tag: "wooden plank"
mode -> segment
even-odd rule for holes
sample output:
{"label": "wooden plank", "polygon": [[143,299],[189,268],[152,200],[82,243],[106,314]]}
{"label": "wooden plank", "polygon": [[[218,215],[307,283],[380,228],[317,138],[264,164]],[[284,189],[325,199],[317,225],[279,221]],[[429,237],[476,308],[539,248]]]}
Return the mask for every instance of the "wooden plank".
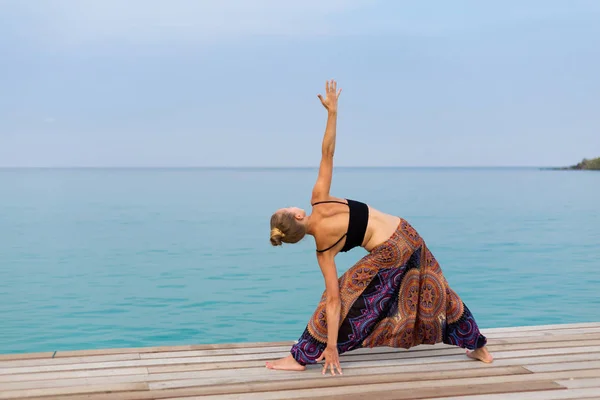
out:
{"label": "wooden plank", "polygon": [[28,353],[0,354],[0,361],[19,360],[28,359],[51,358],[55,352],[40,352],[38,353]]}
{"label": "wooden plank", "polygon": [[547,364],[542,364],[524,365],[525,368],[533,372],[543,372],[562,371],[582,369],[587,369],[600,368],[600,358],[596,359],[598,360],[592,361],[564,362]]}
{"label": "wooden plank", "polygon": [[542,330],[565,329],[570,329],[593,328],[600,327],[600,322],[584,322],[580,323],[560,324],[550,324],[540,325],[524,326],[508,327],[486,328],[480,330],[490,333],[512,332],[517,331],[533,331]]}
{"label": "wooden plank", "polygon": [[[175,397],[203,396],[218,393],[223,393],[223,387],[220,385],[209,387],[191,387],[162,390],[154,390],[146,392],[126,393],[120,393],[116,396],[110,397],[101,393],[82,396],[71,396],[60,399],[63,400],[132,400],[165,399]],[[266,390],[277,394],[277,390],[294,389],[306,389],[306,383],[297,381],[277,382],[256,382],[245,384],[231,385],[227,385],[228,393],[238,393],[239,396],[249,392]],[[460,376],[460,371],[454,371],[448,375],[438,372],[433,372],[422,374],[414,373],[400,376],[396,375],[387,377],[369,376],[371,377],[354,377],[350,378],[354,384],[368,382],[376,383],[378,382],[393,381],[398,382],[398,378],[404,381],[410,381],[416,379],[423,379],[428,377],[432,380],[441,379],[450,379],[454,376]],[[346,385],[349,379],[341,377],[327,377],[329,378],[314,379],[313,388],[321,388],[326,391],[327,388]],[[516,368],[498,370],[494,373],[504,372],[509,373],[527,373],[524,369]],[[474,370],[470,372],[470,377],[486,376],[490,370]]]}
{"label": "wooden plank", "polygon": [[58,365],[70,364],[91,363],[103,362],[108,361],[139,360],[140,358],[139,353],[133,353],[129,354],[125,354],[105,355],[95,356],[75,357],[59,359],[61,358],[37,359],[18,360],[4,361],[0,361],[0,368],[22,367],[31,366]]}
{"label": "wooden plank", "polygon": [[[226,355],[235,355],[244,356],[248,354],[265,354],[265,356],[272,357],[271,353],[281,354],[281,353],[290,351],[290,347],[273,347],[234,349],[203,350],[195,351],[164,352],[158,353],[144,353],[140,354],[140,359],[154,359],[188,357],[204,357]],[[487,345],[491,352],[502,350],[520,349],[571,347],[600,346],[600,335],[596,336],[598,337],[591,340],[586,340],[580,336],[578,340],[568,341],[558,340],[537,342],[521,343],[513,339],[512,343],[498,343],[492,342]],[[413,354],[417,357],[423,355],[417,352],[436,350],[442,350],[461,353],[463,350],[451,345],[441,343],[434,345],[420,345],[410,349],[395,348],[389,347],[366,348],[354,350],[343,355],[346,356],[351,356],[367,354],[401,353],[402,352]]]}
{"label": "wooden plank", "polygon": [[[519,383],[505,383],[474,385],[470,385],[454,387],[438,388],[433,387],[420,389],[418,391],[404,390],[379,391],[368,394],[350,394],[342,396],[344,400],[363,400],[367,399],[386,400],[405,400],[430,399],[438,397],[450,395],[457,396],[482,395],[501,393],[522,393],[530,391],[566,391],[563,387],[553,382],[532,382],[525,387]],[[335,400],[342,399],[338,396],[326,396],[319,396],[318,399],[327,400]],[[315,398],[300,398],[297,400],[310,400]],[[202,399],[209,400],[206,397],[196,397],[196,399]],[[185,400],[175,398],[169,400]],[[188,398],[186,400],[191,400],[195,397]]]}
{"label": "wooden plank", "polygon": [[600,394],[600,373],[598,377],[577,379],[573,378],[565,380],[557,380],[556,382],[565,387],[570,388],[576,389],[583,388],[595,388],[598,390],[597,394]]}
{"label": "wooden plank", "polygon": [[[127,369],[125,373],[115,373],[120,370],[108,369],[104,370],[84,371],[15,375],[7,375],[1,376],[4,382],[10,382],[1,386],[6,389],[10,383],[21,382],[13,388],[35,387],[44,385],[43,381],[59,379],[60,383],[48,383],[49,386],[56,386],[73,383],[78,384],[82,382],[81,378],[98,378],[112,380],[117,376],[138,375],[134,378],[124,378],[119,382],[138,381],[163,381],[167,380],[201,378],[205,379],[212,378],[227,378],[232,375],[252,377],[252,379],[263,379],[267,377],[274,380],[285,379],[304,379],[307,374],[294,372],[280,371],[270,371],[262,367],[257,368],[214,370],[147,374],[146,368]],[[456,368],[464,374],[470,374],[479,372],[471,372],[467,370],[490,369],[480,373],[487,374],[502,374],[508,371],[518,370],[530,372],[520,367],[511,366],[503,367],[494,367],[477,365],[469,362],[469,368]],[[356,375],[356,371],[361,375],[392,373],[397,374],[411,372],[405,367],[373,367],[369,368],[353,369],[346,370]],[[449,373],[447,368],[439,370],[442,375]],[[423,372],[431,372],[431,368],[426,368]],[[94,379],[87,379],[91,383]]]}
{"label": "wooden plank", "polygon": [[600,346],[600,338],[595,340],[582,340],[571,342],[556,341],[550,342],[525,343],[513,344],[492,344],[487,346],[490,352],[495,352],[509,350],[543,349],[544,348],[548,349],[551,348],[564,348],[587,347]]}
{"label": "wooden plank", "polygon": [[[587,389],[566,389],[553,382],[551,387],[546,386],[549,382],[531,382],[525,387],[520,383],[515,383],[484,385],[478,385],[473,390],[471,385],[453,388],[447,388],[441,393],[427,393],[425,389],[420,390],[416,396],[414,391],[401,389],[392,391],[395,396],[391,399],[411,399],[426,398],[440,400],[563,400],[574,399],[599,400],[598,393],[595,388]],[[59,400],[156,400],[160,399],[177,400],[208,400],[208,396],[195,396],[193,387],[188,389],[180,389],[166,392],[154,391],[142,392],[119,392],[111,394],[99,393],[84,395],[71,395],[61,396]],[[364,394],[357,398],[366,399],[381,399],[369,394]],[[31,397],[26,400],[49,400],[49,397]],[[500,387],[499,391],[491,390],[490,386]],[[465,388],[470,391],[453,392]],[[337,397],[331,399],[346,399],[349,397]],[[245,400],[245,396],[237,396],[236,399],[241,398]],[[248,392],[252,391],[253,387],[249,385]],[[378,396],[387,392],[377,392]],[[447,396],[459,396],[457,397],[445,397]]]}
{"label": "wooden plank", "polygon": [[[475,361],[467,361],[463,358],[452,356],[452,359],[445,358],[444,362],[412,364],[406,363],[405,360],[379,360],[356,362],[348,362],[343,365],[344,369],[355,368],[395,366],[402,366],[413,369],[416,368],[446,368],[451,365],[462,368],[467,368],[471,365],[478,368],[485,367],[482,363]],[[493,365],[498,366],[551,363],[575,361],[594,361],[598,359],[598,353],[581,353],[577,354],[549,355],[535,355],[531,357],[521,358],[494,359]]]}
{"label": "wooden plank", "polygon": [[[596,377],[600,376],[600,369],[594,369],[592,370],[562,371],[545,373],[521,375],[517,374],[475,378],[457,378],[450,380],[436,380],[425,381],[403,382],[400,377],[396,377],[396,382],[402,382],[402,387],[416,389],[428,386],[451,386],[465,384],[511,382],[533,382],[531,381],[566,379],[574,377],[585,378]],[[149,382],[149,388],[152,390],[159,390],[195,386],[209,386],[220,385],[225,392],[231,384],[256,382],[258,379],[253,376],[230,375],[226,377],[214,378],[190,379]],[[331,378],[336,379],[336,376],[327,376],[323,377],[319,371],[312,371],[312,375],[307,375],[305,379],[302,379],[306,387],[313,387],[316,381],[326,378]],[[339,379],[346,379],[348,385],[354,386],[359,384],[354,382],[363,377],[359,374],[350,374],[347,372]],[[360,390],[367,389],[374,390],[377,388],[372,385],[362,384]],[[384,384],[380,383],[381,386],[391,385],[390,390],[396,389],[396,383]],[[335,388],[342,394],[351,393],[342,388]],[[271,381],[276,380],[278,376],[274,374],[268,379]],[[318,396],[318,393],[311,393],[302,396]],[[288,395],[292,396],[291,391]]]}
{"label": "wooden plank", "polygon": [[[465,353],[463,349],[448,345],[443,344],[441,345],[423,345],[408,350],[399,348],[386,347],[357,349],[342,355],[342,357],[351,357],[368,354],[405,353],[415,357],[422,357],[434,350],[444,354],[460,354]],[[498,344],[494,343],[487,346],[490,352],[509,350],[520,350],[550,348],[562,348],[594,346],[600,346],[600,338],[593,340],[581,340],[569,342],[558,341],[546,342],[524,343]],[[223,351],[219,350],[211,351],[196,351],[173,353],[163,353],[141,354],[141,359],[154,359],[184,357],[195,357],[225,355],[264,354],[262,353],[254,353],[252,349],[244,349],[244,353],[231,353],[227,350]],[[278,347],[279,355],[290,349]],[[268,353],[264,356],[273,357],[271,353]]]}
{"label": "wooden plank", "polygon": [[[145,348],[140,348],[107,349],[86,350],[68,351],[45,352],[29,353],[0,354],[0,361],[20,360],[39,359],[44,359],[59,358],[67,356],[68,357],[81,357],[95,355],[104,355],[125,354],[145,352],[149,352],[161,349],[160,347],[149,347]],[[181,346],[188,350],[192,350],[191,346]],[[170,351],[175,351],[175,349],[169,348]]]}
{"label": "wooden plank", "polygon": [[[401,360],[407,363],[412,363],[416,364],[427,363],[446,362],[464,359],[465,355],[465,350],[457,349],[457,351],[440,353],[439,351],[421,352],[417,355],[403,352],[396,353],[376,354],[368,354],[350,357],[341,356],[340,361],[346,363],[361,361],[396,360]],[[576,354],[584,353],[597,354],[600,358],[600,346],[590,346],[592,347],[568,348],[550,348],[507,351],[499,351],[494,353],[495,360],[510,358],[517,358],[547,355]]]}
{"label": "wooden plank", "polygon": [[97,377],[105,376],[107,377],[112,376],[148,374],[147,368],[143,367],[136,367],[132,368],[101,369],[89,370],[77,370],[58,372],[50,372],[36,373],[22,374],[0,375],[0,383],[5,382],[15,382],[33,380],[69,379],[74,378]]}
{"label": "wooden plank", "polygon": [[520,331],[508,332],[484,334],[487,338],[497,339],[510,338],[526,337],[541,336],[559,336],[577,334],[582,334],[591,333],[596,334],[600,333],[600,327],[595,328],[563,329],[546,330],[534,331]]}
{"label": "wooden plank", "polygon": [[594,399],[598,398],[598,391],[594,388],[588,388],[584,389],[551,390],[524,392],[492,394],[450,397],[439,397],[435,400],[573,400]]}
{"label": "wooden plank", "polygon": [[534,343],[561,342],[565,343],[574,342],[581,340],[596,340],[600,339],[600,333],[583,333],[585,334],[565,335],[555,335],[532,336],[525,337],[503,338],[488,338],[488,345],[497,344],[517,344]]}
{"label": "wooden plank", "polygon": [[564,348],[556,348],[540,349],[524,350],[508,351],[494,352],[494,359],[510,358],[525,357],[529,357],[535,355],[569,354],[588,353],[600,353],[600,346],[592,346],[588,347]]}
{"label": "wooden plank", "polygon": [[[348,364],[343,364],[343,370],[349,372],[355,369],[365,373],[396,373],[425,372],[433,370],[440,371],[463,370],[475,369],[492,368],[506,366],[515,366],[520,365],[524,362],[536,362],[536,365],[543,365],[544,362],[551,363],[584,361],[597,358],[597,355],[581,354],[558,356],[535,357],[524,359],[513,359],[497,360],[491,364],[483,364],[467,359],[455,362],[441,363],[433,365],[429,364],[417,365],[397,365],[387,362],[364,362]],[[209,368],[195,369],[203,365],[185,365],[183,366],[158,366],[149,368],[150,375],[175,372],[179,373],[192,372],[198,372],[202,373]],[[224,374],[249,374],[242,370],[248,370],[257,375],[263,375],[265,370],[264,365],[255,365],[254,368],[234,369],[228,364],[217,364],[210,367],[211,371],[223,371]],[[309,366],[307,370],[319,370],[321,366]],[[269,375],[285,373],[282,371],[269,371]],[[298,373],[299,377],[306,372]]]}
{"label": "wooden plank", "polygon": [[[421,365],[411,365],[403,364],[399,365],[393,360],[355,362],[342,364],[343,370],[356,368],[363,369],[371,367],[380,369],[385,368],[395,368],[399,372],[422,371],[428,371],[434,368],[437,370],[451,370],[457,368],[465,369],[474,368],[486,368],[494,366],[504,366],[521,365],[522,363],[540,365],[547,363],[570,362],[597,360],[600,355],[596,353],[592,354],[581,353],[579,354],[539,356],[521,359],[511,359],[495,360],[493,364],[482,364],[465,358],[454,362],[442,363],[433,366],[429,364]],[[159,366],[149,366],[148,370],[150,374],[159,373],[216,370],[239,370],[247,368],[259,369],[263,371],[265,367],[263,362],[250,361],[237,363],[191,364]],[[308,369],[320,367],[310,365]]]}
{"label": "wooden plank", "polygon": [[[521,390],[525,390],[535,382],[554,383],[553,380],[572,377],[587,378],[596,377],[600,374],[600,370],[587,370],[583,371],[558,372],[534,374],[497,376],[473,378],[461,378],[445,380],[428,380],[413,382],[402,382],[367,384],[353,384],[355,377],[325,377],[315,378],[314,382],[326,379],[345,379],[349,381],[347,385],[330,387],[326,390],[313,387],[313,381],[307,381],[306,385],[309,389],[266,391],[253,391],[244,395],[244,399],[251,400],[289,399],[308,398],[318,399],[323,396],[337,396],[346,398],[346,396],[356,396],[360,394],[369,394],[369,398],[378,398],[376,393],[390,391],[407,391],[412,394],[418,393],[425,389],[436,388],[441,395],[450,387],[466,387],[476,385],[505,385],[509,383],[520,384]],[[235,398],[240,395],[227,393],[228,385],[222,385],[223,394],[205,397],[205,399],[223,400]],[[169,389],[168,385],[153,383],[149,383],[150,390]]]}
{"label": "wooden plank", "polygon": [[[345,370],[344,376],[354,376],[361,379],[366,376],[370,379],[378,379],[371,376],[392,376],[394,381],[415,380],[432,375],[437,379],[446,379],[453,376],[459,377],[464,376],[483,376],[502,375],[531,372],[519,366],[500,366],[502,367],[472,368],[451,370],[447,369],[429,369],[424,371],[414,372],[403,367],[377,367]],[[257,382],[266,380],[272,382],[283,380],[290,381],[294,380],[299,381],[307,379],[312,379],[319,374],[320,369],[308,372],[273,371],[262,368],[240,370],[228,370],[196,371],[156,374],[150,374],[147,382],[160,381],[170,381],[202,378],[206,380],[212,379],[216,381],[220,379],[230,381],[232,377],[246,381],[253,380]]]}
{"label": "wooden plank", "polygon": [[183,372],[190,371],[222,370],[231,370],[233,369],[238,370],[248,368],[257,368],[264,369],[266,364],[262,361],[240,361],[242,362],[228,363],[188,363],[172,365],[162,365],[148,366],[147,368],[150,374],[157,373]]}
{"label": "wooden plank", "polygon": [[256,348],[282,346],[291,347],[294,342],[290,339],[289,341],[267,342],[254,342],[234,343],[212,344],[196,344],[177,346],[168,346],[148,347],[121,349],[117,348],[109,349],[78,350],[74,351],[58,351],[55,357],[66,357],[94,355],[122,354],[124,349],[129,353],[143,353],[166,352],[172,352],[198,350],[213,350],[220,349],[222,350],[233,349]]}
{"label": "wooden plank", "polygon": [[132,348],[107,348],[57,351],[56,353],[52,352],[20,353],[4,354],[0,354],[0,361],[8,360],[37,359],[51,358],[54,354],[54,358],[71,357],[80,357],[92,355],[107,355],[137,353],[170,352],[197,350],[224,349],[255,348],[279,346],[291,346],[294,342],[290,339],[289,341],[269,342],[226,343],[222,344],[199,344],[172,346],[160,346]]}
{"label": "wooden plank", "polygon": [[[209,385],[219,385],[225,383],[255,382],[266,381],[272,382],[281,381],[303,381],[316,379],[322,379],[321,368],[303,372],[279,371],[266,370],[262,368],[239,371],[206,371],[193,373],[151,374],[149,380],[158,384],[166,383],[167,387],[177,387]],[[407,369],[390,367],[386,368],[375,368],[344,370],[344,377],[352,376],[356,379],[379,379],[371,376],[389,376],[398,381],[403,381],[408,377],[414,380],[419,380],[415,373]],[[468,376],[480,374],[488,376],[527,371],[517,366],[489,368],[472,368],[458,371]],[[431,374],[435,375],[436,379],[442,379],[441,376],[455,376],[457,370],[436,370],[431,368],[426,371],[419,371],[418,374],[424,376]],[[165,379],[161,379],[164,375]]]}
{"label": "wooden plank", "polygon": [[52,396],[61,398],[66,395],[71,394],[77,394],[101,392],[106,393],[129,391],[141,391],[148,390],[148,385],[145,383],[121,383],[123,384],[95,385],[89,385],[73,387],[48,388],[7,391],[0,392],[0,399],[9,399],[11,400],[32,397]]}
{"label": "wooden plank", "polygon": [[[49,388],[71,386],[96,385],[115,383],[150,382],[150,381],[167,382],[176,379],[185,379],[190,382],[203,382],[203,384],[190,386],[201,386],[214,385],[213,389],[223,393],[223,383],[227,383],[227,392],[231,393],[232,387],[231,383],[260,383],[267,386],[279,385],[282,389],[289,389],[293,388],[302,389],[306,388],[306,380],[310,380],[312,386],[316,376],[322,377],[317,373],[309,374],[301,374],[290,372],[267,375],[264,370],[260,376],[244,376],[230,372],[226,375],[216,377],[200,373],[188,376],[177,374],[158,374],[151,377],[147,375],[132,375],[113,377],[82,378],[54,380],[30,381],[7,383],[2,385],[2,390],[11,390]],[[470,377],[501,376],[515,374],[532,374],[521,367],[501,367],[499,368],[477,369],[466,371],[457,370],[453,371],[433,371],[418,373],[407,373],[400,376],[395,373],[384,374],[380,373],[373,373],[369,374],[364,371],[353,375],[352,384],[358,384],[417,381],[422,380],[437,380]],[[344,384],[348,381],[319,379],[325,387]]]}
{"label": "wooden plank", "polygon": [[[230,362],[243,361],[258,360],[262,361],[263,366],[265,361],[273,358],[260,355],[247,355],[246,358],[240,358],[236,356],[202,357],[192,357],[161,359],[131,360],[115,361],[89,362],[73,364],[73,363],[53,365],[46,365],[19,367],[0,368],[0,375],[6,374],[19,373],[60,371],[80,369],[112,368],[150,366],[155,365],[164,365],[192,363]],[[275,357],[286,357],[289,353],[275,354]]]}
{"label": "wooden plank", "polygon": [[99,386],[120,383],[125,383],[146,382],[148,378],[148,374],[141,374],[139,375],[125,375],[111,376],[91,377],[75,378],[51,380],[39,380],[2,383],[2,390],[15,390],[30,389],[53,388],[73,386],[73,387],[91,385]]}
{"label": "wooden plank", "polygon": [[140,359],[156,359],[167,358],[190,357],[216,356],[239,355],[244,356],[250,354],[266,354],[288,352],[292,346],[269,346],[271,347],[252,348],[230,349],[197,350],[189,351],[171,352],[149,353],[140,354]]}

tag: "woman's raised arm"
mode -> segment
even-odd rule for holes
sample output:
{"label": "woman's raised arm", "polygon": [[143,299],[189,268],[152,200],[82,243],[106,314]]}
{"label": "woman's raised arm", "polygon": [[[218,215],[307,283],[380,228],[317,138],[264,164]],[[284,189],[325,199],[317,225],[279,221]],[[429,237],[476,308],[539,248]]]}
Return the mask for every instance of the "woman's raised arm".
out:
{"label": "woman's raised arm", "polygon": [[333,80],[326,82],[326,94],[324,99],[320,93],[318,97],[328,113],[327,123],[322,145],[322,156],[319,169],[318,177],[312,193],[311,203],[328,199],[330,195],[330,191],[333,169],[333,161],[335,149],[338,99],[342,89],[337,90],[337,83]]}

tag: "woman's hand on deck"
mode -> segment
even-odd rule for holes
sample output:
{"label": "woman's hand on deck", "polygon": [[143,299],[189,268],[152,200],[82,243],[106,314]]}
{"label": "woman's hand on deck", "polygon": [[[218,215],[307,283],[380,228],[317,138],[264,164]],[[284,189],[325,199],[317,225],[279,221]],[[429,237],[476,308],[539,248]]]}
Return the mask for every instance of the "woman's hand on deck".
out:
{"label": "woman's hand on deck", "polygon": [[329,366],[331,373],[331,375],[335,375],[334,367],[336,368],[339,374],[342,375],[341,367],[339,361],[339,356],[338,352],[337,347],[333,347],[327,346],[321,355],[317,360],[318,363],[325,358],[325,362],[324,367],[322,373],[324,376]]}
{"label": "woman's hand on deck", "polygon": [[337,84],[335,80],[331,80],[326,82],[326,89],[325,98],[323,98],[321,94],[318,94],[318,97],[321,101],[324,107],[330,112],[337,112],[337,107],[338,99],[342,89],[337,90]]}

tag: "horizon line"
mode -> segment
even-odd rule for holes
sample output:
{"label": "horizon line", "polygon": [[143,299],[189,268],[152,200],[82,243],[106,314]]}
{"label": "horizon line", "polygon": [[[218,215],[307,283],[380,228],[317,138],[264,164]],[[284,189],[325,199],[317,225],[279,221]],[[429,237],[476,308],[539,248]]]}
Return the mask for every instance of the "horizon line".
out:
{"label": "horizon line", "polygon": [[[318,169],[318,166],[0,166],[0,169],[214,169],[307,169]],[[438,168],[451,169],[478,168],[485,169],[495,168],[499,169],[504,168],[561,168],[565,166],[553,165],[464,165],[414,166],[391,165],[389,166],[363,166],[342,165],[332,167],[335,169],[428,169]]]}

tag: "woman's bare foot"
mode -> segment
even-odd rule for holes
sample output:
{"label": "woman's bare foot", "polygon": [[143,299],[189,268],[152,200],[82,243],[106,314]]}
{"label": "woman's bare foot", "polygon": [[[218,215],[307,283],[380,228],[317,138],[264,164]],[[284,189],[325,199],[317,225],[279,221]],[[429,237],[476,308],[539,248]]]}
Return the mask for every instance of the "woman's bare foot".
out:
{"label": "woman's bare foot", "polygon": [[306,369],[306,367],[301,365],[294,359],[292,355],[270,362],[266,362],[266,367],[269,369],[281,370],[296,371],[302,371]]}
{"label": "woman's bare foot", "polygon": [[473,351],[467,351],[467,356],[474,359],[481,361],[485,363],[489,363],[493,362],[493,357],[488,351],[486,347],[482,347],[477,349]]}

